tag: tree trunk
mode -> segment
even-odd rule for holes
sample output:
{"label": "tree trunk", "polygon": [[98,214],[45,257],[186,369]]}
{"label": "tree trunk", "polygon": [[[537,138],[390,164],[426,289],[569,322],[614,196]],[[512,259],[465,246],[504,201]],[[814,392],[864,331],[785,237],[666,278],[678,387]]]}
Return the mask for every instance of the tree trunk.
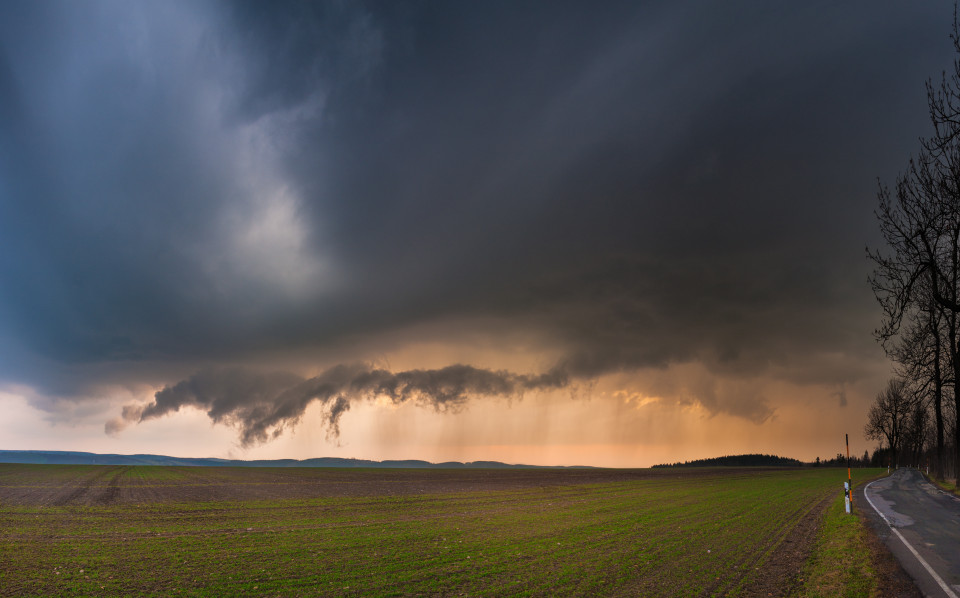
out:
{"label": "tree trunk", "polygon": [[942,411],[943,389],[943,381],[941,363],[942,345],[940,323],[937,317],[938,307],[931,297],[928,316],[930,332],[933,338],[934,357],[933,361],[934,373],[934,392],[933,397],[936,432],[936,452],[934,462],[934,477],[941,479],[944,475],[943,465],[944,455],[944,424]]}
{"label": "tree trunk", "polygon": [[957,381],[960,381],[960,364],[960,340],[957,340],[957,346],[953,352],[953,357],[954,383],[953,387],[954,393],[954,412],[955,416],[954,437],[954,477],[955,483],[960,483],[960,386]]}
{"label": "tree trunk", "polygon": [[[957,335],[957,310],[951,310],[948,319],[948,331],[952,350],[954,405],[956,423],[960,424],[960,339]],[[953,211],[951,220],[953,224],[951,231],[950,281],[950,293],[952,301],[956,305],[958,298],[958,276],[960,276],[960,226],[958,226],[957,213]],[[954,458],[954,480],[960,482],[960,425],[955,430],[954,447],[955,451]],[[955,44],[960,42],[955,39]]]}
{"label": "tree trunk", "polygon": [[[955,428],[954,447],[955,451],[954,458],[954,476],[956,480],[960,481],[960,392],[958,392],[960,377],[960,340],[951,343],[954,380],[953,388],[956,423],[958,424]],[[955,339],[956,318],[956,314],[951,314],[950,322],[951,338]]]}

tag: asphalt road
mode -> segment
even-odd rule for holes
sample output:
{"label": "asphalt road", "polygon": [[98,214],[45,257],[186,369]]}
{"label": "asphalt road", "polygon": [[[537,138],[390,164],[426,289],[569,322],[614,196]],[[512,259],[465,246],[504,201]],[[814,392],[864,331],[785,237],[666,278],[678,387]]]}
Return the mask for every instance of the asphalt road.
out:
{"label": "asphalt road", "polygon": [[960,499],[938,489],[914,469],[901,468],[890,475],[870,483],[862,490],[866,500],[861,500],[858,507],[866,512],[879,536],[890,549],[926,596],[936,597],[960,598]]}

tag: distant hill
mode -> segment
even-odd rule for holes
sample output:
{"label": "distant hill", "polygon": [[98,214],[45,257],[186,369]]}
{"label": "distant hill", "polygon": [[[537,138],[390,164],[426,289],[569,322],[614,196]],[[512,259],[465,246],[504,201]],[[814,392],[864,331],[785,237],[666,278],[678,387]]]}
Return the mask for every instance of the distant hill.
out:
{"label": "distant hill", "polygon": [[[242,460],[211,458],[186,458],[147,454],[125,455],[67,451],[32,451],[0,450],[0,463],[55,464],[141,465],[188,466],[272,467],[323,467],[346,468],[496,468],[545,468],[549,466],[510,464],[494,461],[458,462],[446,462],[437,464],[420,460],[390,460],[378,461],[357,459],[324,457],[301,460],[291,459],[261,460]],[[556,466],[553,468],[589,468],[586,466]]]}
{"label": "distant hill", "polygon": [[746,467],[754,466],[797,467],[803,465],[799,460],[771,455],[755,454],[746,454],[742,455],[726,456],[714,458],[691,461],[687,461],[679,463],[653,465],[654,468],[677,467],[702,467],[723,466]]}

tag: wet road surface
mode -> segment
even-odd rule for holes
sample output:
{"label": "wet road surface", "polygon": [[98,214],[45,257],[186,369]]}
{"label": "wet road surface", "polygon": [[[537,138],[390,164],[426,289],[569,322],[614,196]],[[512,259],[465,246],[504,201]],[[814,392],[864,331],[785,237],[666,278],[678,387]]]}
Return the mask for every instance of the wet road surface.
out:
{"label": "wet road surface", "polygon": [[879,536],[891,550],[925,595],[952,598],[960,598],[960,499],[938,489],[914,469],[901,468],[890,475],[870,483],[863,490],[866,499],[859,506],[872,516],[872,522]]}

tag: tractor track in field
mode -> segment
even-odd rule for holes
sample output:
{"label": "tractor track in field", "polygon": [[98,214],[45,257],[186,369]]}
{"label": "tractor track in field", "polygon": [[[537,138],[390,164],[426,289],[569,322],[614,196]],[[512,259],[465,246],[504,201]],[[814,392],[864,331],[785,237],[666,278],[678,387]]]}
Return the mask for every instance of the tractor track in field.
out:
{"label": "tractor track in field", "polygon": [[[77,485],[65,487],[62,493],[54,495],[53,499],[45,503],[55,507],[60,507],[75,504],[109,504],[109,500],[119,495],[119,478],[127,468],[105,469],[97,472],[92,476],[81,480]],[[108,477],[111,478],[105,487],[101,482]]]}
{"label": "tractor track in field", "polygon": [[[754,553],[746,555],[731,566],[742,573],[738,575],[719,580],[703,589],[702,595],[709,596],[726,593],[742,585],[740,596],[747,598],[778,596],[789,596],[798,586],[803,566],[813,549],[824,513],[832,497],[826,495],[821,500],[793,511],[785,519],[789,521],[796,520],[795,524],[771,541],[769,545]],[[758,567],[753,566],[759,562],[763,563],[762,576]]]}
{"label": "tractor track in field", "polygon": [[800,587],[800,578],[803,568],[815,545],[825,512],[833,497],[832,493],[808,508],[798,510],[790,519],[796,518],[798,522],[777,541],[770,555],[766,560],[763,567],[763,574],[758,576],[745,586],[741,596],[748,598],[791,595]]}

